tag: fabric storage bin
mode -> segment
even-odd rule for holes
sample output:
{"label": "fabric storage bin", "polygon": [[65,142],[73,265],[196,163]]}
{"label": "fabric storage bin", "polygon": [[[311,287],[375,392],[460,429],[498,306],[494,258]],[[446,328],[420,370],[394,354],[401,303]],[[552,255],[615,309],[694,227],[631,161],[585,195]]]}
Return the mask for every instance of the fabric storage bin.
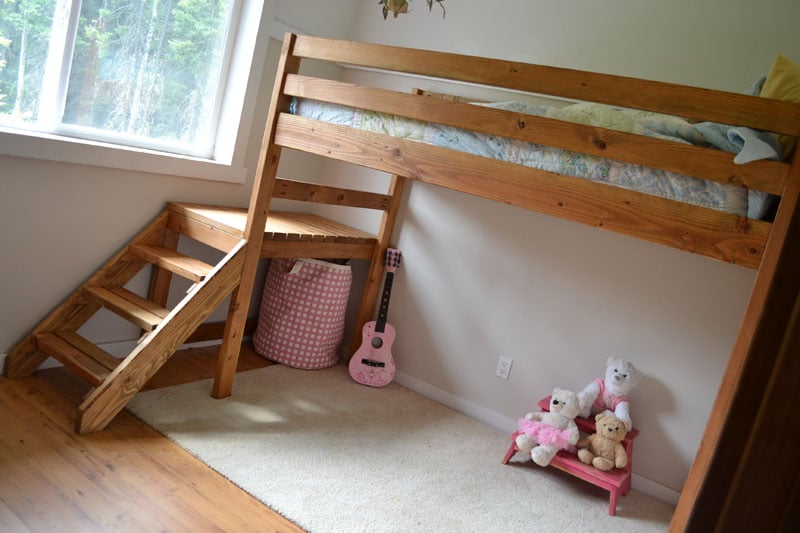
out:
{"label": "fabric storage bin", "polygon": [[335,365],[338,359],[338,349],[343,337],[346,308],[352,283],[352,271],[349,264],[343,265],[312,259],[281,259],[271,259],[262,296],[257,327],[253,339],[255,351],[268,359],[290,366],[305,369],[318,369]]}

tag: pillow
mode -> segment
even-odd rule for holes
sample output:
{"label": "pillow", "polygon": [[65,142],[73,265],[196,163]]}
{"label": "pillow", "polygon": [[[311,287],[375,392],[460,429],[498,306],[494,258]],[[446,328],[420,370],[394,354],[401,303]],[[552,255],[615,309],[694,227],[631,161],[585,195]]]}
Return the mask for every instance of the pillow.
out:
{"label": "pillow", "polygon": [[[782,55],[778,54],[768,74],[760,93],[761,97],[771,98],[791,102],[800,103],[800,67]],[[797,143],[797,138],[786,135],[779,135],[783,159],[788,158]]]}

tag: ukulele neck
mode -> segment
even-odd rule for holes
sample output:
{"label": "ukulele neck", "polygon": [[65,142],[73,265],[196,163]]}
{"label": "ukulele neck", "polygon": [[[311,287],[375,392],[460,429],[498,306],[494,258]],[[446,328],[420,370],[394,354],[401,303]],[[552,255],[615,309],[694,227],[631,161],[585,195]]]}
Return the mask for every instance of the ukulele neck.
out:
{"label": "ukulele neck", "polygon": [[376,322],[375,331],[381,333],[385,332],[385,327],[387,322],[389,302],[390,298],[394,274],[393,272],[386,272],[383,293],[381,299],[378,316]]}

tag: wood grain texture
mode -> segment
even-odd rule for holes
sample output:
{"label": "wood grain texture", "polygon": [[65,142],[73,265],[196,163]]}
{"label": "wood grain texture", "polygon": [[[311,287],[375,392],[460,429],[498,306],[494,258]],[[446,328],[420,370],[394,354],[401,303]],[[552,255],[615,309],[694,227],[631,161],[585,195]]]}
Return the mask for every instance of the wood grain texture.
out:
{"label": "wood grain texture", "polygon": [[135,245],[131,247],[132,253],[161,268],[166,269],[181,276],[193,282],[199,282],[212,270],[213,266],[195,258],[190,257],[176,251],[176,250],[161,246],[149,246]]}
{"label": "wood grain texture", "polygon": [[[148,290],[148,299],[161,307],[166,307],[168,303],[170,286],[172,281],[172,271],[154,264],[151,274]],[[166,227],[162,239],[161,246],[168,250],[177,251],[180,237],[178,233]],[[135,254],[135,246],[131,249]]]}
{"label": "wood grain texture", "polygon": [[107,287],[91,285],[84,287],[81,291],[83,295],[117,314],[146,331],[151,331],[157,327],[170,311],[149,301],[122,287]]}
{"label": "wood grain texture", "polygon": [[277,115],[288,110],[291,99],[283,94],[283,86],[286,74],[298,73],[300,60],[292,55],[295,37],[288,34],[283,44],[278,64],[278,74],[275,79],[253,185],[243,237],[246,242],[240,280],[239,284],[232,294],[226,320],[226,324],[213,391],[214,397],[221,398],[230,395],[240,346],[247,317],[258,264],[261,257],[264,230],[270,211],[270,205],[282,149],[274,141]]}
{"label": "wood grain texture", "polygon": [[[298,532],[302,530],[256,500],[135,417],[123,411],[105,432],[84,436],[76,435],[72,429],[73,409],[85,392],[87,386],[64,368],[38,370],[33,376],[14,380],[0,378],[0,407],[4,414],[4,425],[0,437],[0,530],[9,531],[232,531]],[[145,388],[155,388],[213,377],[218,346],[179,352],[152,378]],[[246,346],[242,350],[239,371],[270,364]]]}
{"label": "wood grain texture", "polygon": [[233,249],[202,282],[195,285],[181,302],[172,309],[169,314],[150,335],[146,336],[133,351],[117,366],[108,379],[90,393],[79,408],[80,413],[75,428],[81,434],[102,430],[151,377],[239,283],[244,246],[242,242],[239,247]]}
{"label": "wood grain texture", "polygon": [[298,201],[355,207],[380,210],[385,210],[390,200],[389,196],[376,193],[323,185],[282,178],[277,178],[272,198],[277,198]]}
{"label": "wood grain texture", "polygon": [[[263,232],[264,246],[270,241],[293,241],[323,243],[372,244],[377,240],[374,235],[324,217],[304,213],[272,211],[265,222]],[[244,233],[247,221],[248,212],[243,208],[190,204],[170,203],[170,210],[183,219],[196,221],[209,232],[222,232],[228,235],[241,237]],[[317,255],[312,247],[304,252],[304,257],[313,257]],[[303,184],[295,182],[291,187],[298,188]],[[385,202],[381,194],[381,205]],[[181,222],[182,228],[186,222]]]}
{"label": "wood grain texture", "polygon": [[384,254],[389,245],[394,230],[396,217],[402,198],[406,178],[395,174],[390,181],[388,193],[391,199],[387,209],[382,216],[378,236],[378,243],[371,252],[369,268],[361,301],[359,308],[349,355],[353,355],[361,345],[363,326],[372,319],[374,315],[384,269]]}
{"label": "wood grain texture", "polygon": [[617,232],[751,268],[757,267],[769,233],[770,224],[599,183],[438,147],[290,115],[282,114],[275,140],[284,146],[404,176],[409,178]]}
{"label": "wood grain texture", "polygon": [[[767,497],[765,508],[774,513],[781,504],[786,505],[791,493],[786,487],[800,483],[800,470],[782,467],[795,464],[793,456],[783,463],[764,463],[765,459],[780,457],[787,452],[796,455],[796,446],[786,433],[798,420],[792,415],[773,427],[759,431],[765,420],[775,420],[775,414],[784,412],[785,404],[793,405],[798,396],[796,365],[799,352],[791,349],[797,341],[797,303],[800,298],[800,190],[800,151],[794,157],[793,170],[783,195],[769,242],[755,280],[749,301],[698,450],[673,518],[673,530],[711,531],[720,524],[732,525],[762,518],[749,507],[740,505],[751,493],[753,502],[763,497],[762,491]],[[761,477],[752,474],[754,468],[763,468],[776,481],[757,485],[750,483]],[[775,441],[771,435],[762,435],[764,431],[787,438]]]}
{"label": "wood grain texture", "polygon": [[[74,293],[58,306],[26,336],[10,350],[5,364],[4,375],[8,377],[19,377],[30,374],[43,363],[47,356],[37,351],[35,336],[50,331],[66,329],[75,331],[99,309],[99,304],[88,302],[78,293]],[[86,285],[125,285],[144,265],[144,261],[128,261],[122,260],[130,254],[126,245],[120,250],[86,281]],[[148,244],[161,244],[169,213],[164,211],[132,239],[131,243]]]}
{"label": "wood grain texture", "polygon": [[205,244],[211,247],[226,253],[235,247],[241,241],[241,231],[236,234],[223,225],[219,225],[189,216],[186,213],[176,212],[173,204],[167,204],[170,211],[169,224],[168,226],[170,230]]}
{"label": "wood grain texture", "polygon": [[38,348],[50,355],[72,370],[80,377],[95,386],[99,385],[110,373],[112,369],[101,363],[78,347],[57,332],[37,335]]}
{"label": "wood grain texture", "polygon": [[[776,430],[777,438],[766,441],[775,453],[762,450],[757,429],[780,426],[782,413],[790,429],[796,428],[797,417],[779,408],[797,400],[797,326],[798,218],[800,183],[800,155],[796,154],[791,165],[767,162],[733,169],[728,155],[706,153],[701,149],[673,146],[597,128],[560,124],[546,120],[471,108],[462,102],[410,97],[400,93],[289,75],[284,88],[292,94],[452,125],[629,161],[644,161],[646,166],[668,169],[731,184],[768,191],[782,196],[774,225],[540,171],[531,170],[378,134],[280,115],[275,140],[280,145],[549,214],[758,269],[756,281],[708,423],[672,523],[673,531],[773,530],[800,521],[800,513],[790,508],[800,500],[795,448],[788,431]],[[699,121],[711,121],[800,136],[800,104],[659,82],[501,60],[305,36],[288,36],[298,57],[523,92],[652,111]],[[770,460],[783,458],[790,471],[786,472]],[[771,513],[769,521],[761,521],[762,512]],[[756,488],[749,484],[755,477],[761,481]],[[770,471],[776,476],[776,483],[770,483]],[[541,127],[545,133],[530,132]]]}
{"label": "wood grain texture", "polygon": [[722,91],[691,87],[661,82],[496,59],[330,39],[308,36],[297,36],[293,49],[295,56],[379,69],[492,86],[577,100],[597,102],[652,111],[694,119],[740,125],[800,136],[800,104],[755,97]]}
{"label": "wood grain texture", "polygon": [[448,100],[435,96],[418,95],[361,86],[324,79],[290,75],[287,79],[287,92],[300,97],[401,116],[417,120],[564,149],[633,164],[778,194],[782,192],[789,167],[786,163],[765,160],[746,165],[734,164],[733,153],[593,126]]}

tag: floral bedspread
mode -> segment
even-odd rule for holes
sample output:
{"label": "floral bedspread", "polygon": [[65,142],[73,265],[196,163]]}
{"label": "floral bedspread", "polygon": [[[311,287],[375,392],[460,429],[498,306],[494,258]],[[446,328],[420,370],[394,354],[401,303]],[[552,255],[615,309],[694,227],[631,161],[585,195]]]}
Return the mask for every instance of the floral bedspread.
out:
{"label": "floral bedspread", "polygon": [[[744,188],[594,156],[493,135],[482,134],[451,127],[311,100],[294,99],[291,112],[309,118],[426,143],[571,176],[609,184],[666,198],[748,217],[748,191]],[[709,146],[709,142],[688,122],[679,118],[650,112],[622,109],[591,103],[578,103],[561,108],[520,102],[507,102],[486,105],[512,111],[593,125],[686,143]],[[749,216],[759,218],[761,214],[750,211]]]}

